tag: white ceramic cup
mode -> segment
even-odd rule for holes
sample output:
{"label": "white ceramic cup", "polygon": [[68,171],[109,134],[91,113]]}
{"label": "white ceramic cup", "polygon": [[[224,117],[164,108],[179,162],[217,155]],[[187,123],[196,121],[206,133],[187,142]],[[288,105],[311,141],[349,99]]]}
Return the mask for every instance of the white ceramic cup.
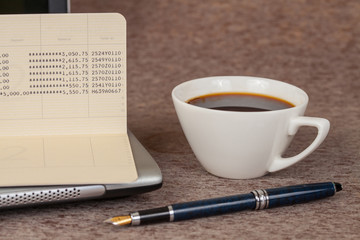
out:
{"label": "white ceramic cup", "polygon": [[[323,141],[328,133],[330,125],[328,120],[321,118],[307,117],[303,116],[308,103],[308,96],[304,91],[292,85],[282,82],[265,78],[238,76],[219,76],[192,80],[182,83],[174,88],[172,92],[172,97],[179,120],[186,137],[195,155],[205,169],[212,174],[222,177],[236,179],[246,179],[259,177],[271,172],[277,171],[290,166],[303,159],[315,150]],[[296,106],[280,110],[257,112],[242,112],[215,110],[191,105],[185,101],[193,98],[208,94],[223,92],[258,93],[284,99]],[[318,131],[317,136],[307,148],[295,156],[284,158],[282,156],[300,126],[307,126],[316,127]]]}

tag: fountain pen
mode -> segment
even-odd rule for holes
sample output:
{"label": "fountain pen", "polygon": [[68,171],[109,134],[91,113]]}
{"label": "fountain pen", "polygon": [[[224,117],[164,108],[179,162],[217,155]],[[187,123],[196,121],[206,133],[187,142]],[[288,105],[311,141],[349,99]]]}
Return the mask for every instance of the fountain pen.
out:
{"label": "fountain pen", "polygon": [[160,222],[169,222],[185,220],[235,212],[245,210],[258,210],[307,202],[332,196],[337,192],[342,191],[342,184],[334,182],[325,182],[321,183],[317,183],[289,186],[277,188],[255,190],[250,193],[210,199],[174,204],[169,206],[133,212],[124,216],[114,217],[104,221],[115,225],[133,225],[131,226]]}

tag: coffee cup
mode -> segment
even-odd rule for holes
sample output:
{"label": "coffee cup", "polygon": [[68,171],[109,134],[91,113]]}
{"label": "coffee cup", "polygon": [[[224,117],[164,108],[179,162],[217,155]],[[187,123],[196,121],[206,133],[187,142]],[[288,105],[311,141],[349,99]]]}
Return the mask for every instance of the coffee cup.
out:
{"label": "coffee cup", "polygon": [[[263,176],[270,172],[274,172],[290,166],[303,159],[313,152],[323,141],[328,133],[330,125],[329,121],[323,118],[303,116],[309,101],[308,94],[296,86],[283,82],[265,78],[241,76],[217,76],[197,79],[181,83],[172,90],[172,98],[179,120],[185,135],[196,157],[204,168],[210,173],[220,177],[235,179],[249,179]],[[317,128],[317,135],[311,144],[297,155],[290,157],[282,157],[298,130],[302,126],[308,126]],[[272,109],[272,101],[285,105]],[[238,106],[227,106],[236,103]],[[231,96],[238,100],[230,100]]]}

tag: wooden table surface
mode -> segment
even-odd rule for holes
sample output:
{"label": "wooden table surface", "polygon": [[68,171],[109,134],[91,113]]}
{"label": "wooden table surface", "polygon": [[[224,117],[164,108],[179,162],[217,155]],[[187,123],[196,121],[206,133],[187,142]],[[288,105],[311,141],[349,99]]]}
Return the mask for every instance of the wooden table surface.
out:
{"label": "wooden table surface", "polygon": [[[0,216],[0,239],[360,239],[360,233],[360,80],[360,2],[356,0],[341,1],[273,0],[209,0],[205,1],[183,0],[72,0],[72,12],[119,12],[126,17],[128,25],[128,79],[128,126],[156,160],[163,173],[163,187],[156,191],[120,199],[93,201],[1,211]],[[180,83],[191,79],[217,75],[242,75],[272,78],[293,84],[305,90],[311,98],[306,115],[327,118],[332,123],[329,135],[321,146],[307,158],[290,168],[252,180],[232,180],[219,178],[206,172],[195,158],[181,130],[172,102],[170,94],[173,87]],[[331,198],[306,204],[255,212],[250,211],[189,221],[125,228],[115,227],[101,222],[111,216],[147,208],[158,207],[178,202],[250,192],[254,189],[323,181],[337,181],[343,184],[344,190]],[[311,142],[316,133],[313,129],[301,128],[286,154],[290,156],[300,151]]]}

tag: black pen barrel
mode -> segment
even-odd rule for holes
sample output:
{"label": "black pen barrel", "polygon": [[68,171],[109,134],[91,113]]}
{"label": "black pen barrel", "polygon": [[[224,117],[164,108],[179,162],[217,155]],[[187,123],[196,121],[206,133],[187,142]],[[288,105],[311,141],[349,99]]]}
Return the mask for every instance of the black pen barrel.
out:
{"label": "black pen barrel", "polygon": [[131,214],[133,219],[133,225],[145,224],[152,223],[163,222],[170,221],[170,215],[169,208],[167,207],[162,207],[158,208],[150,209],[146,210],[142,210]]}
{"label": "black pen barrel", "polygon": [[174,215],[173,220],[176,221],[191,219],[210,216],[228,213],[240,211],[245,210],[254,209],[256,205],[254,195],[250,193],[244,194],[225,197],[209,199],[175,204],[172,205]]}

